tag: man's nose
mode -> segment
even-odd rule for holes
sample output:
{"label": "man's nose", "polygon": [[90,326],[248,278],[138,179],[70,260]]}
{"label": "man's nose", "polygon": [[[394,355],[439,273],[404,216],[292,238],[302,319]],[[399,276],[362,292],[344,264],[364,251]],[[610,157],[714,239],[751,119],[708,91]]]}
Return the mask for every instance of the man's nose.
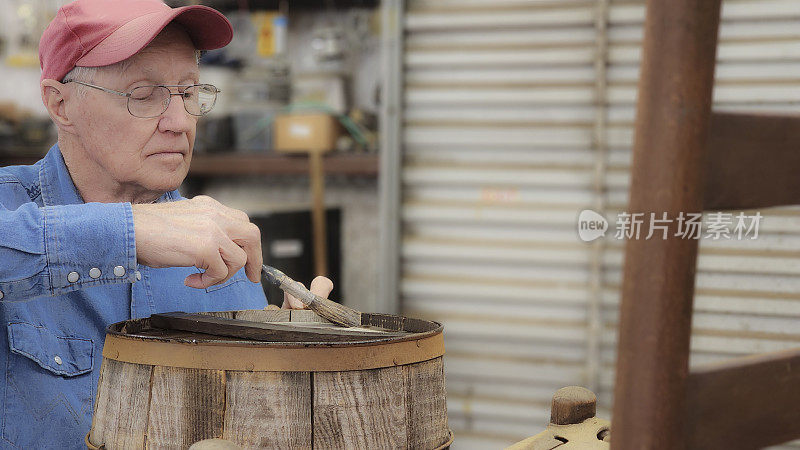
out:
{"label": "man's nose", "polygon": [[196,123],[196,119],[185,110],[183,96],[175,93],[169,98],[172,98],[166,110],[162,114],[159,119],[159,130],[163,132],[187,133],[192,131]]}

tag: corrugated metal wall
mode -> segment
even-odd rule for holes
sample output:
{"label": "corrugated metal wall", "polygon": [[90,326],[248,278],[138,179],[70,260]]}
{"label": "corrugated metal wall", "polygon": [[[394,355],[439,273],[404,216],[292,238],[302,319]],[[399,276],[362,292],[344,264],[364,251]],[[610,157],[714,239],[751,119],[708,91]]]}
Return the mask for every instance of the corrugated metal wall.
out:
{"label": "corrugated metal wall", "polygon": [[[404,89],[402,191],[401,298],[403,313],[445,322],[449,421],[457,436],[457,448],[497,448],[542,430],[548,420],[550,395],[561,385],[582,384],[598,391],[601,413],[608,417],[612,394],[616,313],[621,279],[622,243],[610,231],[606,238],[587,245],[576,237],[577,214],[585,207],[603,211],[611,221],[626,207],[644,2],[509,0],[408,0],[405,14]],[[800,345],[800,209],[764,209],[758,240],[701,241],[692,358],[693,364],[735,355]],[[800,105],[800,1],[725,1],[715,96],[716,108],[797,112]]]}

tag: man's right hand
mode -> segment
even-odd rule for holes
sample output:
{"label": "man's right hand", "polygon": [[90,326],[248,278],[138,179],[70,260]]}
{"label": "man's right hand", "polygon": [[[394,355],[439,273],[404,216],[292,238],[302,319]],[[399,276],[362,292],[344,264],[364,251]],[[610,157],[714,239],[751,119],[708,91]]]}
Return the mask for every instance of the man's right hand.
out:
{"label": "man's right hand", "polygon": [[261,275],[262,255],[260,232],[257,226],[251,223],[246,213],[227,207],[207,196],[198,196],[188,200],[151,204],[132,204],[137,256],[138,263],[151,267],[196,267],[205,271],[186,277],[185,284],[191,288],[205,288],[226,281],[244,266],[248,279],[258,283]]}

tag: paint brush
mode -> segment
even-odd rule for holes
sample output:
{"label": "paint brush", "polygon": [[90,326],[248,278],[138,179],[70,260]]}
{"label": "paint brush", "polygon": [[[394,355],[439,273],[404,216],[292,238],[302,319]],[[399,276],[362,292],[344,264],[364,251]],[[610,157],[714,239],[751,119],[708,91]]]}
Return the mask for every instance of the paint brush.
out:
{"label": "paint brush", "polygon": [[300,283],[292,279],[279,270],[270,266],[262,265],[262,276],[268,281],[301,301],[307,307],[312,310],[320,316],[336,324],[349,327],[362,326],[362,313],[353,309],[324,298],[313,293],[307,289]]}

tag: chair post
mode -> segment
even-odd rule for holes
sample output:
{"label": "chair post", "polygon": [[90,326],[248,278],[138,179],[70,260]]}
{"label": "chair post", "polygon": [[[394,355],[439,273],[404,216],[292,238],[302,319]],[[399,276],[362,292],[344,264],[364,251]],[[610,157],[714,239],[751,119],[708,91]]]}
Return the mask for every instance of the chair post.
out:
{"label": "chair post", "polygon": [[[645,213],[641,237],[629,239],[626,245],[618,340],[618,350],[611,446],[615,449],[685,449],[684,424],[693,297],[698,240],[675,237],[678,213],[701,213],[703,209],[703,178],[711,109],[720,9],[720,0],[648,0],[639,87],[628,214]],[[650,213],[661,219],[664,212],[670,220],[668,238],[664,240],[658,231],[648,240],[646,227],[650,222]]]}

